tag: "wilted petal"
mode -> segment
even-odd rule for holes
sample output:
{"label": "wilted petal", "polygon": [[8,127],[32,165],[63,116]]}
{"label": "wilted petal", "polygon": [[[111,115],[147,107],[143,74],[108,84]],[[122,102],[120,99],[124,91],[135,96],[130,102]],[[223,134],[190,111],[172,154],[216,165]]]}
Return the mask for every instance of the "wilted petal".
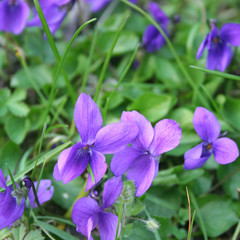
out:
{"label": "wilted petal", "polygon": [[123,183],[122,182],[121,177],[114,177],[110,179],[104,184],[103,195],[102,200],[103,198],[103,208],[107,208],[113,205],[120,195],[122,191],[123,187]]}
{"label": "wilted petal", "polygon": [[6,189],[6,181],[3,173],[0,167],[0,187]]}
{"label": "wilted petal", "polygon": [[206,142],[211,143],[219,136],[221,128],[220,124],[214,114],[206,109],[202,107],[197,107],[194,113],[193,119],[193,123],[194,127],[195,130],[202,140]]}
{"label": "wilted petal", "polygon": [[156,21],[163,26],[166,26],[167,25],[169,21],[167,16],[158,5],[157,3],[153,2],[149,2],[148,9],[151,14]]}
{"label": "wilted petal", "polygon": [[99,220],[99,225],[98,223],[99,228],[99,232],[101,240],[111,240],[115,239],[115,237],[117,229],[118,217],[111,213],[103,212],[104,213],[100,213]]}
{"label": "wilted petal", "polygon": [[181,139],[181,135],[182,131],[178,123],[173,120],[169,119],[165,119],[160,121],[155,125],[154,130],[154,137],[152,142],[149,148],[150,152],[155,156],[157,156],[165,152],[169,151],[173,149],[179,145]]}
{"label": "wilted petal", "polygon": [[91,11],[94,12],[95,12],[99,11],[107,5],[108,2],[109,4],[110,0],[85,0],[85,2],[89,3],[91,7]]}
{"label": "wilted petal", "polygon": [[136,124],[132,122],[120,122],[118,123],[113,123],[108,125],[104,127],[100,130],[99,131],[96,136],[96,140],[94,145],[94,149],[104,154],[112,154],[120,151],[126,147],[129,142],[130,142],[137,136],[138,132],[138,128]]}
{"label": "wilted petal", "polygon": [[222,39],[227,42],[234,46],[239,46],[240,44],[240,24],[234,23],[226,23],[228,24],[224,24],[220,30],[220,35],[221,39]]}
{"label": "wilted petal", "polygon": [[[54,187],[50,184],[52,184],[51,180],[47,180],[43,179],[42,181],[41,179],[38,189],[37,194],[40,205],[41,205],[45,202],[50,200],[52,198],[54,190]],[[29,192],[29,193],[28,197],[32,208],[35,208],[39,206],[36,203],[32,188],[31,188]],[[34,182],[35,189],[37,190],[37,183],[39,182]],[[35,205],[33,205],[34,203],[35,200]]]}
{"label": "wilted petal", "polygon": [[237,145],[233,140],[229,139],[230,138],[222,137],[224,138],[220,138],[213,142],[213,152],[215,160],[220,164],[227,164],[232,162],[236,160],[239,155],[239,151]]}
{"label": "wilted petal", "polygon": [[[156,51],[162,47],[165,43],[165,39],[164,38],[155,26],[151,25],[149,25],[146,29],[143,35],[142,42],[144,46],[147,50],[147,52],[151,53],[152,52]],[[166,34],[166,31],[167,30],[163,29],[165,32]]]}
{"label": "wilted petal", "polygon": [[210,155],[205,157],[201,157],[202,153],[203,145],[205,143],[202,143],[189,150],[184,154],[184,170],[193,169],[199,168],[203,166],[210,156]]}
{"label": "wilted petal", "polygon": [[0,2],[0,31],[13,32],[14,34],[18,34],[22,32],[26,24],[27,19],[29,15],[29,9],[28,4],[21,0],[16,0],[14,4],[11,4],[11,0],[5,0]]}
{"label": "wilted petal", "polygon": [[141,114],[136,111],[131,111],[133,112],[123,112],[121,118],[121,122],[127,122],[127,121],[131,122],[135,122],[137,125],[139,130],[138,133],[137,137],[130,142],[130,144],[136,147],[147,150],[149,146],[152,141],[154,133],[153,128],[150,122]]}
{"label": "wilted petal", "polygon": [[[95,184],[101,180],[105,173],[107,169],[107,164],[105,163],[105,159],[104,155],[99,152],[92,150],[92,153],[90,161],[90,165],[92,169],[95,181]],[[88,179],[86,187],[86,191],[88,191],[92,186],[93,188],[94,184],[91,176],[89,172]]]}
{"label": "wilted petal", "polygon": [[60,174],[61,177],[64,184],[65,184],[72,180],[81,175],[86,168],[88,163],[90,159],[89,148],[85,149],[85,147],[82,143],[78,143],[60,153],[57,164],[58,168],[58,171],[54,170],[54,177],[56,176],[57,180]]}
{"label": "wilted petal", "polygon": [[99,212],[101,212],[101,210],[97,202],[93,199],[89,197],[85,197],[78,200],[76,202],[73,207],[72,214],[72,218],[73,222],[77,225],[77,231],[80,232],[89,239],[91,239],[91,233],[92,229],[94,229],[98,223],[99,219],[98,218]]}
{"label": "wilted petal", "polygon": [[207,46],[209,35],[208,33],[207,35],[202,42],[199,47],[197,53],[197,59],[199,59],[202,55],[206,46]]}
{"label": "wilted petal", "polygon": [[120,176],[124,174],[131,165],[134,161],[142,155],[145,153],[143,151],[133,147],[127,146],[126,148],[119,152],[115,154],[114,155],[111,162],[111,169],[115,176]]}
{"label": "wilted petal", "polygon": [[92,98],[84,93],[81,93],[76,103],[74,111],[74,121],[80,135],[82,142],[90,145],[94,143],[97,132],[101,129],[103,122],[101,114],[99,109],[95,102],[91,99]]}
{"label": "wilted petal", "polygon": [[134,180],[133,181],[137,189],[136,192],[136,196],[138,197],[145,193],[150,186],[151,186],[153,179],[155,175],[155,160],[149,155],[143,155],[137,159],[130,167],[128,170],[127,174],[127,178],[130,180]]}

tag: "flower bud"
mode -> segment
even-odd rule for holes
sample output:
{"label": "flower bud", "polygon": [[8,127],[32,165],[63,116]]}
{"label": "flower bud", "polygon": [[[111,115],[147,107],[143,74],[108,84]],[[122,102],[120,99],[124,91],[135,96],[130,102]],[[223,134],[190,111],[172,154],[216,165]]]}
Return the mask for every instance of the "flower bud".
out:
{"label": "flower bud", "polygon": [[159,226],[160,227],[158,222],[154,219],[149,219],[151,220],[146,221],[146,225],[147,229],[153,232],[155,232],[158,228],[159,230]]}

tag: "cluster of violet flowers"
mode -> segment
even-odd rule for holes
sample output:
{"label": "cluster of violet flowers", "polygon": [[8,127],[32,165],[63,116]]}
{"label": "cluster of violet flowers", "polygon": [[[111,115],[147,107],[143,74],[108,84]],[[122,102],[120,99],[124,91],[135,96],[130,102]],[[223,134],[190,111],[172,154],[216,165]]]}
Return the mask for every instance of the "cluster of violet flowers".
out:
{"label": "cluster of violet flowers", "polygon": [[[62,151],[55,166],[53,175],[56,180],[61,180],[65,184],[81,175],[89,165],[92,170],[94,182],[90,173],[87,180],[86,191],[95,188],[107,171],[107,165],[105,161],[105,154],[114,154],[111,161],[110,166],[111,170],[115,176],[106,181],[101,199],[94,192],[87,197],[79,199],[74,205],[72,213],[72,218],[77,227],[77,231],[92,240],[91,231],[98,225],[99,232],[101,239],[115,239],[118,219],[113,213],[105,212],[105,209],[111,207],[121,194],[123,188],[122,177],[125,173],[128,180],[132,180],[136,188],[136,197],[142,196],[150,187],[159,170],[160,159],[162,154],[171,150],[178,146],[180,142],[182,131],[178,123],[170,119],[165,119],[158,121],[153,129],[151,124],[143,115],[136,111],[127,112],[123,111],[120,122],[110,124],[106,126],[102,127],[103,121],[99,108],[89,95],[81,93],[76,103],[74,111],[74,121],[80,136],[81,141]],[[203,166],[213,153],[216,161],[221,164],[227,164],[235,161],[239,154],[238,147],[234,141],[220,134],[220,125],[214,114],[202,107],[198,107],[195,111],[193,119],[193,126],[203,142],[186,152],[184,156],[184,169],[195,169]]]}
{"label": "cluster of violet flowers", "polygon": [[[32,27],[36,26],[40,27],[42,26],[41,21],[39,17],[35,8],[32,9],[33,17],[29,20],[30,12],[30,6],[23,0],[2,0],[0,3],[0,31],[4,31],[10,33],[12,33],[16,35],[22,32],[26,26]],[[73,0],[39,0],[40,5],[47,22],[50,30],[53,35],[58,28],[59,28],[65,17],[67,13],[67,5]]]}

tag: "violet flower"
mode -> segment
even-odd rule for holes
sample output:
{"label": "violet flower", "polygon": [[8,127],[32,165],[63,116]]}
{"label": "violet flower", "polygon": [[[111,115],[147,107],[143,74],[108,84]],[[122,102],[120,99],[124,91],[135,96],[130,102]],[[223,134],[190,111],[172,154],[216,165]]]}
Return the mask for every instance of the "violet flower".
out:
{"label": "violet flower", "polygon": [[[49,1],[41,0],[43,1],[39,1],[41,7],[44,15],[48,24],[51,34],[52,32],[53,35],[60,26],[65,18],[67,13],[67,9],[63,6],[66,4],[70,2],[70,0],[53,0]],[[28,26],[31,27],[36,26],[41,27],[42,25],[41,21],[37,13],[36,9],[34,9],[34,17],[28,22]]]}
{"label": "violet flower", "polygon": [[[143,35],[142,43],[147,50],[147,52],[152,52],[156,51],[162,47],[165,43],[165,40],[161,33],[158,30],[154,25],[149,25],[146,29]],[[153,18],[157,21],[165,33],[167,33],[167,32],[166,28],[169,22],[169,20],[165,13],[164,13],[158,5],[157,3],[153,2],[149,2],[148,9]]]}
{"label": "violet flower", "polygon": [[85,197],[80,199],[74,204],[72,212],[72,218],[73,222],[77,225],[76,231],[81,233],[88,238],[88,240],[93,239],[91,235],[91,231],[98,225],[99,232],[101,240],[114,240],[115,238],[117,227],[118,217],[111,213],[103,211],[107,208],[111,207],[121,194],[123,187],[123,185],[120,177],[113,177],[107,181],[104,186],[102,197],[102,205],[94,199],[90,197]]}
{"label": "violet flower", "polygon": [[[8,186],[6,185],[6,181],[3,173],[0,168],[0,187],[6,190],[4,192],[0,192],[0,230],[8,226],[11,227],[13,223],[22,217],[24,211],[26,198],[29,196],[29,200],[32,207],[37,207],[37,205],[33,206],[35,198],[34,198],[29,180],[26,180],[26,185],[21,188],[14,189],[12,185]],[[50,200],[53,194],[53,188],[50,180],[41,180],[40,183],[37,195],[40,204]],[[35,182],[34,185],[37,186],[37,182]]]}
{"label": "violet flower", "polygon": [[236,143],[232,140],[226,137],[222,137],[220,134],[221,126],[214,114],[202,107],[197,107],[194,113],[193,119],[193,123],[195,130],[203,142],[191,149],[186,152],[184,156],[185,161],[184,164],[184,170],[190,169],[194,169],[202,167],[212,154],[213,154],[216,161],[220,164],[227,164],[232,162],[236,160],[239,155],[239,151]]}
{"label": "violet flower", "polygon": [[15,34],[20,34],[23,30],[26,24],[29,14],[29,10],[30,12],[28,5],[22,0],[2,0],[4,1],[0,1],[0,31],[11,32]]}
{"label": "violet flower", "polygon": [[206,67],[207,68],[211,70],[215,70],[223,71],[227,68],[230,63],[232,59],[233,54],[231,46],[239,46],[240,44],[240,24],[233,23],[230,23],[223,25],[219,32],[218,28],[213,23],[211,26],[211,31],[204,39],[199,47],[197,54],[197,60],[201,57],[203,53],[205,48],[207,48],[208,52]]}
{"label": "violet flower", "polygon": [[131,121],[136,123],[139,129],[139,132],[136,138],[129,143],[133,146],[128,146],[123,150],[115,154],[111,162],[111,169],[115,176],[120,176],[127,172],[127,179],[132,180],[136,187],[136,196],[140,196],[146,192],[151,185],[153,180],[156,176],[158,172],[160,159],[161,154],[171,150],[176,147],[179,143],[181,138],[181,129],[178,124],[174,120],[166,119],[160,121],[155,125],[154,129],[149,121],[142,115],[136,111],[130,112],[123,112],[121,118],[121,122]]}
{"label": "violet flower", "polygon": [[[58,161],[54,169],[54,178],[57,180],[61,180],[65,184],[81,175],[90,163],[96,183],[101,180],[107,169],[107,165],[105,162],[105,156],[102,154],[112,154],[120,151],[131,141],[135,138],[138,133],[138,129],[135,123],[129,122],[112,123],[102,128],[103,120],[99,109],[95,102],[89,96],[82,92],[76,103],[74,111],[74,121],[81,138],[81,141],[61,152],[59,156]],[[89,190],[94,184],[89,173],[86,190]]]}

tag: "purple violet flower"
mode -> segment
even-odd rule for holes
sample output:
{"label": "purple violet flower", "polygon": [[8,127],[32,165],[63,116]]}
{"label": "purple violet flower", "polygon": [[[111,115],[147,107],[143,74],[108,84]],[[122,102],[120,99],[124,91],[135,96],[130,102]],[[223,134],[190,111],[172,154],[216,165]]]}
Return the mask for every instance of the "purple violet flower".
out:
{"label": "purple violet flower", "polygon": [[[105,158],[104,154],[112,154],[121,151],[131,141],[135,138],[138,133],[138,129],[137,125],[131,122],[122,122],[110,124],[102,128],[103,120],[99,109],[95,102],[89,96],[82,92],[76,103],[74,111],[74,121],[81,138],[81,141],[61,152],[59,156],[57,164],[55,166],[53,175],[56,180],[61,180],[65,184],[81,175],[87,167],[88,163],[91,166],[96,183],[100,181],[107,169],[107,165],[105,162]],[[94,185],[90,174],[89,173],[86,189],[87,191]]]}
{"label": "purple violet flower", "polygon": [[185,161],[184,164],[184,170],[190,169],[194,169],[202,167],[212,154],[213,154],[216,161],[220,164],[227,164],[232,162],[236,160],[239,155],[239,151],[236,143],[232,140],[226,137],[222,137],[220,134],[221,126],[214,114],[206,109],[202,107],[197,107],[194,113],[193,119],[193,123],[195,130],[203,142],[191,149],[186,152],[184,156]]}
{"label": "purple violet flower", "polygon": [[123,186],[121,179],[121,177],[114,177],[105,182],[102,197],[102,205],[94,199],[90,197],[85,197],[80,199],[74,204],[72,212],[72,218],[73,222],[77,225],[76,231],[81,233],[89,239],[87,240],[92,240],[91,231],[98,225],[99,232],[101,240],[114,240],[115,238],[117,227],[118,217],[111,213],[103,211],[112,206],[116,201],[122,192]]}
{"label": "purple violet flower", "polygon": [[28,5],[22,0],[2,0],[4,1],[0,1],[0,31],[11,32],[15,34],[20,34],[23,30],[26,24],[29,14],[29,10],[30,12]]}
{"label": "purple violet flower", "polygon": [[[55,0],[47,1],[43,0],[38,2],[40,3],[44,15],[48,24],[50,30],[53,35],[60,26],[65,18],[65,17],[67,13],[67,9],[63,7],[61,6],[63,6],[69,2],[71,1],[69,0]],[[36,26],[41,27],[42,25],[41,21],[37,13],[36,9],[34,9],[34,17],[28,22],[28,26],[31,27]]]}
{"label": "purple violet flower", "polygon": [[[156,51],[162,47],[165,43],[165,40],[161,33],[158,30],[154,25],[149,25],[144,32],[142,42],[145,47],[149,53],[152,52]],[[165,33],[167,34],[167,32],[166,28],[169,22],[169,20],[165,13],[164,13],[158,5],[157,3],[153,2],[149,2],[148,9],[153,18],[157,21]]]}
{"label": "purple violet flower", "polygon": [[136,192],[136,196],[140,196],[146,192],[151,185],[153,180],[156,176],[158,172],[160,159],[161,154],[171,150],[176,147],[177,147],[180,142],[181,136],[181,129],[178,124],[174,120],[166,119],[160,121],[155,125],[154,129],[149,121],[142,115],[136,111],[130,112],[123,112],[121,118],[121,122],[130,121],[135,122],[139,128],[139,132],[136,138],[129,143],[133,146],[128,146],[124,149],[114,155],[111,164],[111,169],[115,176],[120,176],[127,172],[127,179],[133,180],[137,189]]}
{"label": "purple violet flower", "polygon": [[[24,211],[26,198],[29,196],[29,200],[32,207],[35,199],[30,185],[26,180],[26,185],[21,188],[14,189],[12,185],[8,186],[6,185],[6,181],[3,173],[0,168],[0,187],[5,189],[5,192],[0,192],[0,230],[8,226],[11,227],[13,223],[22,217]],[[53,188],[50,180],[41,180],[37,194],[40,205],[41,204],[51,199],[53,192]],[[37,182],[35,182],[34,185],[37,186]],[[37,208],[37,205],[33,206]]]}
{"label": "purple violet flower", "polygon": [[214,23],[211,26],[211,32],[207,34],[207,35],[199,47],[197,54],[197,60],[201,57],[203,53],[205,48],[207,48],[208,52],[206,67],[207,68],[211,70],[215,70],[223,71],[227,68],[230,63],[232,59],[233,52],[232,51],[231,45],[234,46],[239,46],[240,44],[240,24],[232,23],[224,24],[220,30],[220,32],[217,27],[216,27]]}

